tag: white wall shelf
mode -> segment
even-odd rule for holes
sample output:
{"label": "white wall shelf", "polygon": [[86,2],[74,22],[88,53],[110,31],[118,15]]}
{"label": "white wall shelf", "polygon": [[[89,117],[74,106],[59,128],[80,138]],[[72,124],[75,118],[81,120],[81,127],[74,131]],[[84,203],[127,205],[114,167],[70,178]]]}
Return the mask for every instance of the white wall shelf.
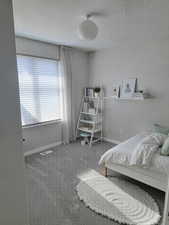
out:
{"label": "white wall shelf", "polygon": [[141,101],[151,98],[147,96],[146,98],[146,96],[140,97],[126,98],[120,98],[122,97],[117,98],[113,96],[109,96],[102,98],[106,100],[107,99],[112,99],[116,101]]}

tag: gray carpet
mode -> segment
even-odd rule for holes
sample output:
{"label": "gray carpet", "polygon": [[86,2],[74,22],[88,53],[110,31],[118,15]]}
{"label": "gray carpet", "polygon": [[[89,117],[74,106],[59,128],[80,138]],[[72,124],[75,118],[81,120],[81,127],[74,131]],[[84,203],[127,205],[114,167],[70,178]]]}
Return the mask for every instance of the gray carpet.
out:
{"label": "gray carpet", "polygon": [[[81,202],[80,202],[76,193],[75,188],[79,181],[77,175],[89,169],[93,169],[98,170],[98,161],[101,155],[112,146],[112,144],[103,142],[103,143],[94,145],[91,149],[87,146],[83,147],[78,143],[74,143],[67,145],[62,145],[52,149],[54,152],[46,156],[42,156],[39,154],[35,154],[26,158],[27,187],[27,191],[29,223],[31,225],[107,225],[116,225],[118,223],[98,215],[89,209]],[[138,184],[153,196],[160,206],[161,211],[163,209],[164,193],[140,183],[131,181]],[[119,176],[113,173],[112,176]]]}

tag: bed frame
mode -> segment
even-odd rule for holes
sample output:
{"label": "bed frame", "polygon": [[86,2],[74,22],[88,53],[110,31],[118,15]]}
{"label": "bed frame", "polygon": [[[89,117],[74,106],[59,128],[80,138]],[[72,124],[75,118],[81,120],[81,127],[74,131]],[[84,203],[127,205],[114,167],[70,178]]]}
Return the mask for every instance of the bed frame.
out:
{"label": "bed frame", "polygon": [[[111,165],[105,164],[101,171],[102,174],[107,177],[108,175],[108,169],[109,169],[118,173],[124,175],[141,182],[153,187],[164,192],[165,192],[165,198],[163,215],[162,220],[162,225],[169,225],[169,216],[168,218],[169,210],[169,178],[168,176],[163,174],[164,173],[155,173],[157,172],[152,173],[152,171],[150,174],[148,170],[145,171],[144,169],[135,169],[119,165],[111,163]],[[141,172],[144,170],[144,173]]]}

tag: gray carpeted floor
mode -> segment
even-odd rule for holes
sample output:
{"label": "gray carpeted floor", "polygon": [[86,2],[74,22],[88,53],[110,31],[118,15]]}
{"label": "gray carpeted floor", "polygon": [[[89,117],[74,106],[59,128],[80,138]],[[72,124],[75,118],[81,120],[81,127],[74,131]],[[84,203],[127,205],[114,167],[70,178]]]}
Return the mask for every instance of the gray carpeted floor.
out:
{"label": "gray carpeted floor", "polygon": [[[75,188],[79,181],[77,176],[81,173],[86,171],[89,169],[93,169],[98,170],[98,161],[101,155],[112,146],[112,144],[103,142],[103,143],[94,145],[91,149],[87,146],[83,147],[78,143],[74,143],[67,145],[62,145],[52,149],[53,153],[42,157],[40,154],[35,154],[26,158],[27,188],[28,209],[30,225],[105,225],[116,225],[118,223],[98,215],[89,209],[81,202],[80,202],[76,193]],[[162,210],[164,198],[164,194],[157,190],[142,184],[135,182],[143,188],[153,196],[160,206],[161,211]],[[112,174],[113,176],[118,174]]]}

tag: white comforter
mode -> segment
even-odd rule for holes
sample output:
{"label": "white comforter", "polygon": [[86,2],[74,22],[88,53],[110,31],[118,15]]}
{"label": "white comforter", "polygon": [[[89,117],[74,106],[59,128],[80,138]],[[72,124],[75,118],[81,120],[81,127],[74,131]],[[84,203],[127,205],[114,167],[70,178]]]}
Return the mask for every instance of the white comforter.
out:
{"label": "white comforter", "polygon": [[163,156],[160,155],[159,146],[165,141],[166,137],[165,135],[160,136],[158,135],[153,134],[153,135],[149,132],[145,132],[140,134],[139,134],[118,145],[109,150],[103,154],[99,162],[100,165],[105,165],[103,164],[110,163],[121,164],[125,166],[131,166],[148,167],[153,170],[162,172],[169,173],[169,157]]}

